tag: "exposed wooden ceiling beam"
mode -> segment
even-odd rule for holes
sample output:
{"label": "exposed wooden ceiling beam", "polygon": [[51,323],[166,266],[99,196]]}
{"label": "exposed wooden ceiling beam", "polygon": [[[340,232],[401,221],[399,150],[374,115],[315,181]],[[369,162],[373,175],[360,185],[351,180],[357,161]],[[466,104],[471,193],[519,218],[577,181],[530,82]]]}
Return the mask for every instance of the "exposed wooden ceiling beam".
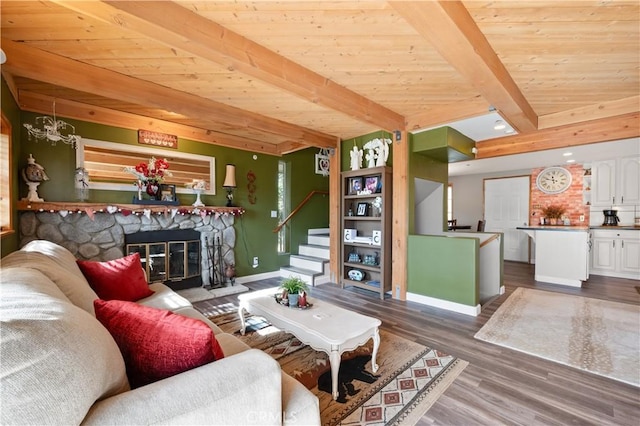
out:
{"label": "exposed wooden ceiling beam", "polygon": [[477,159],[494,157],[582,145],[640,136],[640,113],[636,112],[613,117],[605,118],[537,131],[533,133],[493,139],[477,142],[476,147],[478,151],[476,157]]}
{"label": "exposed wooden ceiling beam", "polygon": [[622,99],[596,104],[552,114],[545,115],[539,117],[539,128],[543,129],[578,123],[580,122],[603,118],[612,117],[629,113],[640,111],[640,94]]}
{"label": "exposed wooden ceiling beam", "polygon": [[461,74],[488,102],[492,104],[511,125],[521,134],[537,130],[537,116],[532,108],[463,4],[458,1],[447,1],[401,2],[391,1],[390,5],[420,34],[439,52],[441,56]]}
{"label": "exposed wooden ceiling beam", "polygon": [[362,96],[232,31],[173,2],[123,1],[83,2],[61,0],[54,2],[75,11],[136,32],[160,41],[171,47],[180,49],[202,58],[216,62],[295,94],[307,100],[343,113],[356,119],[390,131],[404,128],[404,117],[397,113]]}
{"label": "exposed wooden ceiling beam", "polygon": [[176,113],[211,121],[213,129],[253,129],[270,134],[283,135],[308,146],[335,147],[335,137],[309,129],[266,117],[237,108],[165,87],[108,70],[69,59],[2,38],[2,47],[9,60],[2,66],[9,72],[25,77],[77,90],[147,106],[153,106]]}
{"label": "exposed wooden ceiling beam", "polygon": [[482,115],[488,113],[490,105],[482,97],[478,96],[476,98],[453,104],[441,105],[427,109],[418,114],[407,118],[407,130],[412,131],[444,124],[459,120]]}
{"label": "exposed wooden ceiling beam", "polygon": [[[122,128],[137,130],[142,129],[177,135],[182,138],[242,150],[272,155],[280,155],[276,145],[255,141],[249,139],[184,125],[162,120],[85,104],[64,99],[56,98],[56,114],[63,117]],[[22,90],[19,94],[17,101],[21,110],[51,115],[54,98]],[[299,150],[308,146],[300,145]]]}

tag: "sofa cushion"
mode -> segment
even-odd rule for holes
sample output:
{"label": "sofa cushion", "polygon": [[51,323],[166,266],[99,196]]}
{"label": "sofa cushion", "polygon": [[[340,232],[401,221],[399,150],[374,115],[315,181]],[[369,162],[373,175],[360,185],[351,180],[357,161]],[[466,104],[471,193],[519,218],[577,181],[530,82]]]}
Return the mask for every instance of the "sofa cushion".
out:
{"label": "sofa cushion", "polygon": [[129,390],[123,359],[114,340],[103,326],[91,315],[67,301],[58,287],[43,274],[35,269],[14,267],[4,268],[0,269],[0,317],[2,337],[0,341],[0,399],[2,406],[0,413],[0,424],[80,424],[93,404],[99,399]]}
{"label": "sofa cushion", "polygon": [[[57,257],[41,253],[22,249],[19,251],[13,252],[3,258],[2,263],[2,268],[17,267],[28,267],[39,271],[53,281],[71,303],[94,315],[93,301],[99,297],[92,289],[76,264],[75,257],[72,263],[66,262],[60,262]],[[59,248],[66,251],[63,247]]]}
{"label": "sofa cushion", "polygon": [[113,300],[105,301],[97,299],[94,303],[97,318],[104,324],[116,341],[124,358],[130,383],[133,388],[157,381],[225,357],[212,331],[204,322],[172,313],[171,311],[153,308],[130,302]]}
{"label": "sofa cushion", "polygon": [[92,287],[100,298],[104,300],[114,300],[135,301],[149,296],[153,294],[146,281],[143,270],[140,265],[140,256],[138,252],[121,258],[103,262],[77,260],[78,265]]}
{"label": "sofa cushion", "polygon": [[[172,312],[176,313],[176,314],[188,317],[202,321],[210,327],[216,336],[223,333],[221,329],[201,313],[192,307],[183,307],[185,308],[173,309],[172,308]],[[225,354],[228,353],[224,349]]]}
{"label": "sofa cushion", "polygon": [[136,302],[143,305],[160,309],[167,309],[175,312],[178,309],[185,307],[192,307],[192,304],[187,299],[183,297],[164,284],[159,282],[149,284],[149,288],[155,293],[145,298],[137,300]]}

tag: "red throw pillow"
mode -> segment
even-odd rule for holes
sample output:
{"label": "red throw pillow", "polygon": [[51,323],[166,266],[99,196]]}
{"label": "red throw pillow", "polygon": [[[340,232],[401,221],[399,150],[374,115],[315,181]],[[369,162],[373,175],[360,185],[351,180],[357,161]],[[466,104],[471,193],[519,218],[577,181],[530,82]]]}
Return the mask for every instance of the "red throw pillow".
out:
{"label": "red throw pillow", "polygon": [[125,257],[105,262],[87,261],[77,260],[77,264],[98,297],[104,300],[116,300],[135,301],[149,296],[154,293],[148,286],[144,273],[141,266],[139,253],[135,253]]}
{"label": "red throw pillow", "polygon": [[203,321],[175,314],[171,311],[148,307],[131,302],[114,300],[106,301],[97,299],[93,302],[97,318],[111,334],[119,347],[124,359],[131,388],[139,387],[223,358],[224,354],[211,329]]}

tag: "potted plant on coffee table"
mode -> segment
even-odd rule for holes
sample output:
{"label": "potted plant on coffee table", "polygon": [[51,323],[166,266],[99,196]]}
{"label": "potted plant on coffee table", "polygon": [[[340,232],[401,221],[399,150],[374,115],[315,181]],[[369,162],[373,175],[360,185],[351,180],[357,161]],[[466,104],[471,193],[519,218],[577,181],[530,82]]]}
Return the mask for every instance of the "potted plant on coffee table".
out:
{"label": "potted plant on coffee table", "polygon": [[308,286],[306,282],[302,280],[299,276],[291,276],[281,282],[280,287],[283,291],[283,300],[286,296],[288,298],[288,302],[290,307],[294,307],[298,306],[298,299],[300,294],[302,294],[308,290]]}

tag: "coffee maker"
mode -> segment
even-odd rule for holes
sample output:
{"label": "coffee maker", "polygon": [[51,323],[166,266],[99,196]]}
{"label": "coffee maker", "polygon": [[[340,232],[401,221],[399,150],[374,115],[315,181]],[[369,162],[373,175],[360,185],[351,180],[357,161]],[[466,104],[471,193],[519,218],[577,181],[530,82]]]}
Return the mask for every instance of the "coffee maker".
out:
{"label": "coffee maker", "polygon": [[619,222],[619,219],[617,215],[617,211],[615,210],[603,210],[604,218],[604,222],[602,226],[617,226]]}

